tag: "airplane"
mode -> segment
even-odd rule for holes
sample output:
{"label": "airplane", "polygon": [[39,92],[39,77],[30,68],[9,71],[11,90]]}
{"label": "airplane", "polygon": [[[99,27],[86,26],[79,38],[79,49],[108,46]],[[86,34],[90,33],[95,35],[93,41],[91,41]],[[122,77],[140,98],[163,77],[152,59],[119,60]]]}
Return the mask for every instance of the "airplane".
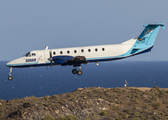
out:
{"label": "airplane", "polygon": [[[11,61],[6,64],[7,67],[9,67],[9,75],[8,79],[12,81],[13,78],[11,74],[12,72],[12,68],[36,67],[43,66],[51,66],[55,65],[68,66],[73,66],[74,68],[71,73],[75,74],[82,75],[81,64],[85,64],[95,62],[98,66],[98,62],[107,61],[119,60],[122,59],[139,54],[145,53],[151,51],[152,47],[153,48],[156,37],[161,26],[164,30],[164,23],[158,23],[156,24],[150,24],[144,25],[145,28],[139,36],[126,41],[120,44],[110,44],[106,45],[90,46],[76,47],[68,48],[52,49],[48,49],[48,45],[44,50],[34,50],[25,54],[26,55],[22,57]],[[76,67],[80,67],[78,71]]]}

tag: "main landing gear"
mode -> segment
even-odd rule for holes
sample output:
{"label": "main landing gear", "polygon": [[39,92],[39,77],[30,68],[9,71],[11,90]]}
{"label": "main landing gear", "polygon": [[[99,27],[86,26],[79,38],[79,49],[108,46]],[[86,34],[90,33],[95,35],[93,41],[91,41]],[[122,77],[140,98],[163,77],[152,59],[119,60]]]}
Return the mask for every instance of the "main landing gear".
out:
{"label": "main landing gear", "polygon": [[75,67],[72,71],[72,73],[75,74],[82,75],[81,65],[80,67],[79,65],[79,69],[78,72],[76,68]]}
{"label": "main landing gear", "polygon": [[9,70],[10,71],[9,74],[8,80],[12,80],[13,78],[11,74],[12,72],[12,67],[10,67]]}

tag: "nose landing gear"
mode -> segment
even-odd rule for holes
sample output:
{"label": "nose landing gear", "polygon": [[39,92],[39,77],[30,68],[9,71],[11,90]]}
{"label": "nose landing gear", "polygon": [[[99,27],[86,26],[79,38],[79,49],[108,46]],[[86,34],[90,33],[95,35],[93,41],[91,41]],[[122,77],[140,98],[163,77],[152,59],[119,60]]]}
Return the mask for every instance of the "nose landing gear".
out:
{"label": "nose landing gear", "polygon": [[13,78],[11,72],[12,74],[12,67],[10,67],[9,70],[10,71],[9,74],[8,80],[10,80],[10,82]]}

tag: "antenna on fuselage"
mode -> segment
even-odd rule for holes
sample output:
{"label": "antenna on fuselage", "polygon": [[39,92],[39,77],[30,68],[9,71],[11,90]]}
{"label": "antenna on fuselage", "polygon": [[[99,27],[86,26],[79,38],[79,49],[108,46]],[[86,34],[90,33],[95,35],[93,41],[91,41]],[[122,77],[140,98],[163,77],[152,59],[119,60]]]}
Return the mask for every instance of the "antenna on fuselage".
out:
{"label": "antenna on fuselage", "polygon": [[45,50],[48,50],[48,46],[45,46]]}

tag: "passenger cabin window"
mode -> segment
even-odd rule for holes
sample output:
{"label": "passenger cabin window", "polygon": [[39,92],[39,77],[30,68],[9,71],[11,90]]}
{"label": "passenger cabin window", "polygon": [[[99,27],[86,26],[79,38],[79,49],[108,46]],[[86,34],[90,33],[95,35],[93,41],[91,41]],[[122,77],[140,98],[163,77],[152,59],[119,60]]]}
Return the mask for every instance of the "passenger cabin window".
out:
{"label": "passenger cabin window", "polygon": [[60,50],[60,54],[63,54],[62,50],[61,52]]}
{"label": "passenger cabin window", "polygon": [[77,53],[76,49],[75,51],[74,49],[74,53]]}
{"label": "passenger cabin window", "polygon": [[69,54],[70,52],[68,49],[67,53]]}
{"label": "passenger cabin window", "polygon": [[89,52],[92,50],[88,49],[88,53]]}
{"label": "passenger cabin window", "polygon": [[32,56],[36,56],[36,54],[34,53],[32,53]]}
{"label": "passenger cabin window", "polygon": [[102,48],[102,52],[103,51],[106,49]]}
{"label": "passenger cabin window", "polygon": [[57,54],[55,53],[57,52],[53,52],[53,55]]}
{"label": "passenger cabin window", "polygon": [[81,48],[81,52],[84,52],[83,48],[82,50]]}
{"label": "passenger cabin window", "polygon": [[95,49],[96,53],[98,50],[96,47]]}

